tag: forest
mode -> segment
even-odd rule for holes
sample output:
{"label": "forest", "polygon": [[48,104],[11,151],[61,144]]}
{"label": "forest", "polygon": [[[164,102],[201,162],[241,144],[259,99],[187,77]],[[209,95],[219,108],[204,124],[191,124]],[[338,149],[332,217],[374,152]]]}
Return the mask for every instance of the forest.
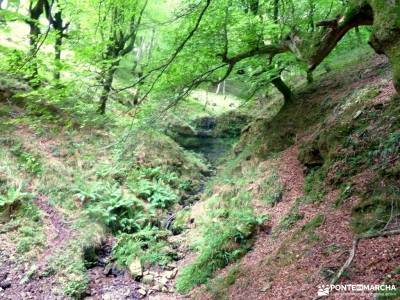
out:
{"label": "forest", "polygon": [[0,0],[0,300],[63,299],[113,300],[136,299],[166,300],[179,299],[239,300],[274,299],[400,299],[400,0]]}

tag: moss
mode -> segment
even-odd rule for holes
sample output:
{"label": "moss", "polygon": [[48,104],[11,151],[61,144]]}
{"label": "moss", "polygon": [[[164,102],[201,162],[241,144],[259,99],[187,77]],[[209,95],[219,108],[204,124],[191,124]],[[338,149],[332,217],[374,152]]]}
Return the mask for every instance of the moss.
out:
{"label": "moss", "polygon": [[299,207],[299,202],[296,202],[295,204],[286,215],[281,218],[278,225],[274,231],[276,232],[289,230],[290,229],[300,220],[304,219],[304,214],[299,212],[298,205]]}
{"label": "moss", "polygon": [[304,195],[302,201],[309,203],[316,203],[321,201],[326,194],[325,185],[325,181],[326,173],[325,168],[319,168],[313,170],[306,176],[304,184]]}
{"label": "moss", "polygon": [[228,288],[235,283],[237,277],[240,275],[241,271],[239,267],[239,265],[234,265],[232,266],[231,266],[226,274],[220,275],[214,279],[209,283],[206,285],[208,292],[212,294],[213,295],[213,299],[222,299],[220,300],[228,299]]}
{"label": "moss", "polygon": [[386,50],[386,52],[389,58],[390,64],[391,62],[393,77],[393,82],[398,93],[400,94],[400,43],[397,43]]}
{"label": "moss", "polygon": [[283,196],[284,186],[281,182],[280,184],[279,178],[275,170],[272,170],[269,176],[264,180],[262,182],[260,186],[261,188],[261,198],[265,203],[270,205],[273,206],[280,202],[281,201]]}
{"label": "moss", "polygon": [[392,213],[395,215],[400,211],[398,204],[398,196],[400,193],[400,189],[396,184],[395,180],[391,182],[386,180],[386,183],[382,184],[379,180],[371,184],[370,188],[373,190],[372,194],[367,192],[363,194],[359,203],[353,207],[351,223],[353,230],[358,234],[369,232],[376,232],[382,229],[388,222]]}

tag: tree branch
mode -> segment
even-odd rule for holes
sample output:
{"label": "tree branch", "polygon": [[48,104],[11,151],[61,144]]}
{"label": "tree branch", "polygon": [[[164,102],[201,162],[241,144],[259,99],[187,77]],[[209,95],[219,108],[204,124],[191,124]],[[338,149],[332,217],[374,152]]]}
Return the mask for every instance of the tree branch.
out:
{"label": "tree branch", "polygon": [[133,87],[142,82],[146,79],[152,74],[156,72],[160,71],[156,78],[152,83],[149,89],[143,97],[143,98],[147,97],[154,87],[157,81],[159,80],[166,70],[172,63],[188,42],[193,36],[199,27],[205,13],[210,5],[212,0],[206,0],[206,4],[200,13],[197,19],[193,28],[182,42],[177,48],[169,59],[163,64],[151,70],[146,74],[140,78],[133,84],[129,86],[122,88],[118,90],[119,92]]}

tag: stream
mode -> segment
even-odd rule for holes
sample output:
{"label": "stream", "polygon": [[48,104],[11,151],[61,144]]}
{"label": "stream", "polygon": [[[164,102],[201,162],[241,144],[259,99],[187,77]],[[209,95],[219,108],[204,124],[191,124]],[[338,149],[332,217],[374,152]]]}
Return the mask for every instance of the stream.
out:
{"label": "stream", "polygon": [[[115,241],[111,236],[97,249],[92,249],[84,256],[87,263],[89,283],[83,299],[99,299],[108,300],[139,299],[160,293],[174,293],[174,278],[178,270],[177,267],[178,262],[186,256],[183,250],[174,263],[163,269],[159,267],[146,268],[140,282],[133,279],[129,271],[118,269],[112,259],[112,248]],[[181,199],[182,205],[190,205],[199,200],[206,184],[215,173],[215,169],[221,157],[230,150],[235,139],[234,138],[216,137],[214,131],[216,124],[216,119],[209,117],[199,119],[196,125],[196,131],[192,135],[176,133],[175,139],[184,149],[192,151],[204,157],[210,168],[210,172],[204,175],[202,182],[198,188],[184,198]],[[176,249],[180,249],[180,234],[174,234],[169,242],[177,243],[175,245],[171,244],[172,248]],[[168,216],[167,224],[171,224],[175,215],[172,211]]]}

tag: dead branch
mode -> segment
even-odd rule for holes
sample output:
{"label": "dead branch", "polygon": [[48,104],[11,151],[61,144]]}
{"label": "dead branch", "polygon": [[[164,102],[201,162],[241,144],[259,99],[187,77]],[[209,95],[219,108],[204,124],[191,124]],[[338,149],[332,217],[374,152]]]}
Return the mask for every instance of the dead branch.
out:
{"label": "dead branch", "polygon": [[[387,231],[383,231],[376,233],[362,235],[354,238],[353,241],[349,256],[345,263],[342,266],[335,276],[334,276],[330,282],[330,286],[336,284],[343,274],[350,266],[355,256],[359,242],[362,240],[371,239],[379,237],[386,237],[400,234],[400,228],[395,230]],[[315,300],[323,298],[320,296],[317,296],[312,299]]]}

